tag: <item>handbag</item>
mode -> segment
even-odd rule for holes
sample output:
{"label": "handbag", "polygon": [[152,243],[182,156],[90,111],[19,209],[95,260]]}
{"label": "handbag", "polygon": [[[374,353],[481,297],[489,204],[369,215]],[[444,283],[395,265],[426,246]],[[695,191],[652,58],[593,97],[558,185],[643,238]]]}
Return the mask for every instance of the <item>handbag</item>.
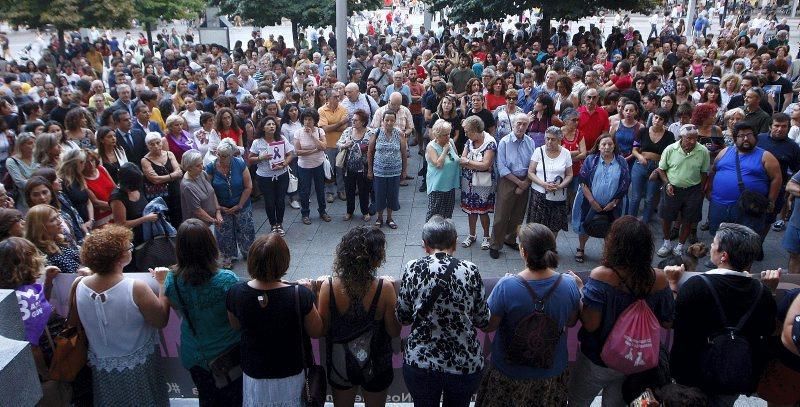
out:
{"label": "handbag", "polygon": [[[547,208],[555,208],[566,205],[566,200],[550,200],[546,199],[547,193],[546,190],[544,193],[545,199],[544,201]],[[541,161],[544,179],[544,182],[547,183],[547,178],[545,162],[544,151],[544,147],[541,147],[540,151],[542,159]],[[554,197],[556,192],[553,192]],[[537,193],[538,191],[533,190]]]}
{"label": "handbag", "polygon": [[335,161],[335,166],[338,168],[342,169],[345,167],[347,160],[348,153],[349,149],[345,148],[340,151],[337,154]]}
{"label": "handbag", "polygon": [[67,327],[53,338],[54,346],[49,373],[50,379],[65,382],[71,382],[75,380],[79,372],[87,365],[88,343],[77,309],[76,296],[76,290],[79,283],[83,277],[79,276],[75,280],[70,292],[70,302],[67,320]]}
{"label": "handbag", "polygon": [[[473,171],[471,179],[471,185],[478,187],[492,187],[492,169],[490,169],[486,171]],[[483,153],[486,149],[485,145],[484,148],[480,151],[474,154],[480,154],[482,158]],[[475,151],[470,151],[471,154]],[[486,145],[489,143],[483,143]]]}
{"label": "handbag", "polygon": [[584,221],[582,225],[584,231],[588,236],[598,238],[605,238],[608,233],[613,222],[613,216],[612,212],[596,212],[594,216]]}
{"label": "handbag", "polygon": [[291,169],[289,169],[288,172],[289,180],[287,192],[288,194],[292,194],[296,192],[297,192],[299,183],[298,180],[297,176],[293,173]]}
{"label": "handbag", "polygon": [[305,368],[305,373],[304,386],[302,390],[302,399],[307,406],[316,407],[320,407],[325,405],[327,390],[327,378],[325,368],[314,363],[313,358],[308,366],[307,360],[305,341],[303,335],[303,317],[300,310],[299,301],[299,286],[295,285],[294,290],[295,304],[295,308],[298,319],[298,330],[300,337],[300,346],[301,350],[302,364]]}
{"label": "handbag", "polygon": [[[241,365],[241,351],[240,344],[238,343],[230,347],[214,358],[208,359],[198,345],[199,352],[203,357],[208,365],[217,388],[221,389],[229,385],[242,377],[243,373]],[[198,335],[180,292],[177,277],[174,281],[175,290],[180,304],[183,309],[183,314],[193,334],[197,339]]]}
{"label": "handbag", "polygon": [[759,217],[764,215],[768,212],[770,203],[769,198],[756,192],[745,189],[745,187],[741,173],[740,160],[738,151],[734,151],[736,168],[738,183],[738,187],[740,192],[740,196],[737,202],[737,205],[742,212],[748,216]]}
{"label": "handbag", "polygon": [[161,235],[145,242],[135,247],[134,254],[135,266],[142,272],[146,272],[148,269],[158,267],[168,267],[177,263],[176,259],[174,238]]}

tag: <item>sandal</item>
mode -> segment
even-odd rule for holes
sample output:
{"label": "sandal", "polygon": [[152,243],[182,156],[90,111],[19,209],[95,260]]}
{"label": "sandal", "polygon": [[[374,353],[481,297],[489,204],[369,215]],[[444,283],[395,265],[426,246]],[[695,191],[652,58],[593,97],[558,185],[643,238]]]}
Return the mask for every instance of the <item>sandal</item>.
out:
{"label": "sandal", "polygon": [[488,236],[484,236],[481,245],[481,250],[488,250],[490,247],[490,239]]}
{"label": "sandal", "polygon": [[306,225],[310,225],[312,223],[309,217],[308,218],[307,216],[302,218],[302,223]]}
{"label": "sandal", "polygon": [[584,250],[582,249],[576,249],[575,260],[578,263],[583,263],[585,259],[584,254]]}
{"label": "sandal", "polygon": [[472,235],[469,235],[462,243],[462,247],[467,248],[471,246],[472,244],[476,242],[476,236]]}
{"label": "sandal", "polygon": [[379,218],[375,221],[374,226],[378,228],[382,228],[383,224],[383,220],[380,218]]}
{"label": "sandal", "polygon": [[387,225],[392,229],[397,229],[398,227],[398,225],[392,220],[387,220]]}

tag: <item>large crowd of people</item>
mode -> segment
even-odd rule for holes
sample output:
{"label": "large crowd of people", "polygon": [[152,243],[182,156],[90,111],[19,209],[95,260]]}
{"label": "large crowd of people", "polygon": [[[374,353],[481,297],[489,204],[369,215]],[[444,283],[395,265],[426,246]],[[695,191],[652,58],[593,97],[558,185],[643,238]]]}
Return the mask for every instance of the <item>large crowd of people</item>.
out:
{"label": "large crowd of people", "polygon": [[[314,29],[292,49],[281,36],[238,42],[233,48],[195,43],[193,34],[159,34],[152,53],[146,40],[99,34],[54,38],[42,61],[0,64],[0,287],[17,290],[27,340],[31,343],[48,405],[164,405],[168,403],[156,332],[166,325],[172,308],[181,315],[181,361],[196,385],[201,405],[303,406],[310,355],[309,338],[326,337],[326,375],[336,406],[354,405],[359,388],[368,405],[383,405],[393,378],[391,342],[407,324],[412,331],[403,344],[403,379],[417,406],[466,406],[477,391],[477,406],[587,406],[602,392],[603,405],[622,406],[641,396],[688,405],[731,405],[740,394],[754,394],[781,406],[800,403],[800,300],[790,291],[778,305],[773,297],[780,270],[753,271],[767,233],[781,233],[790,273],[800,273],[800,174],[800,65],[790,52],[787,23],[768,18],[732,19],[712,34],[703,11],[688,38],[681,18],[653,16],[648,39],[621,17],[606,36],[603,27],[559,24],[543,35],[528,24],[487,21],[469,26],[440,21],[431,30],[414,26],[395,8],[356,38],[339,39]],[[311,224],[312,185],[319,220],[331,223],[330,205],[347,205],[343,222],[354,222],[336,249],[332,275],[319,284],[286,282],[292,248],[284,241],[286,210],[300,210],[302,228]],[[386,258],[384,227],[396,229],[400,191],[418,176],[428,202],[422,239],[426,256],[405,265],[399,282],[375,274]],[[68,324],[82,324],[88,341],[88,366],[70,385],[49,380],[53,338],[64,321],[48,301],[58,273],[77,274]],[[615,368],[608,350],[632,312],[648,311],[651,325],[674,331],[674,341],[645,372]],[[455,248],[476,245],[481,224],[480,248],[497,260],[506,246],[518,252],[523,264],[485,294],[478,264],[454,258]],[[696,271],[698,229],[710,231],[708,272],[680,283],[684,271]],[[724,330],[748,344],[726,357],[713,356],[713,343]],[[575,273],[557,273],[559,256],[597,265],[583,282]],[[568,368],[566,329],[581,321],[577,362]],[[218,360],[239,355],[242,374],[221,383]],[[336,77],[336,41],[347,41],[348,78]],[[555,246],[559,231],[576,231],[579,244],[574,254]],[[468,235],[460,243],[452,218],[457,205],[468,217]],[[253,218],[261,200],[271,229],[257,236]],[[487,363],[475,331],[497,332]],[[151,272],[159,291],[125,273]],[[604,239],[601,253],[585,253],[589,237]],[[243,283],[230,269],[242,261],[251,279]],[[747,368],[738,382],[722,372]],[[66,56],[56,57],[59,41],[66,42]],[[173,264],[154,264],[165,251]]]}

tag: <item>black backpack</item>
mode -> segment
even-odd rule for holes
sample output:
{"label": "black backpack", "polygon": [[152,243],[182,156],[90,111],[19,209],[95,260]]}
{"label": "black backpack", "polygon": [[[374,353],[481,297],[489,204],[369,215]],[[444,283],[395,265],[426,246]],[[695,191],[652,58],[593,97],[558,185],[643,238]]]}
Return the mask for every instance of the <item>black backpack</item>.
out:
{"label": "black backpack", "polygon": [[753,363],[753,344],[740,332],[758,305],[764,289],[763,283],[757,282],[756,294],[753,298],[753,302],[749,309],[739,320],[735,326],[731,326],[721,303],[717,292],[707,275],[700,274],[699,276],[709,289],[724,327],[721,331],[711,335],[701,355],[700,365],[702,372],[703,390],[720,394],[749,394],[753,392],[759,375]]}
{"label": "black backpack", "polygon": [[518,275],[514,277],[526,288],[534,303],[532,312],[520,320],[514,330],[513,334],[506,339],[506,360],[511,364],[543,369],[552,368],[556,346],[564,332],[557,322],[544,312],[545,302],[549,299],[561,282],[563,275],[559,274],[557,279],[543,297],[538,296],[525,279]]}
{"label": "black backpack", "polygon": [[[330,335],[326,338],[327,346],[327,359],[329,370],[329,378],[331,382],[341,386],[355,386],[370,382],[376,377],[391,369],[391,360],[390,343],[384,341],[379,331],[384,329],[383,320],[375,321],[374,317],[382,289],[383,281],[380,279],[364,324],[357,327],[351,327],[347,335],[336,337]],[[331,281],[331,306],[335,308],[333,285]],[[342,366],[344,371],[339,371]],[[354,306],[360,307],[360,303]]]}

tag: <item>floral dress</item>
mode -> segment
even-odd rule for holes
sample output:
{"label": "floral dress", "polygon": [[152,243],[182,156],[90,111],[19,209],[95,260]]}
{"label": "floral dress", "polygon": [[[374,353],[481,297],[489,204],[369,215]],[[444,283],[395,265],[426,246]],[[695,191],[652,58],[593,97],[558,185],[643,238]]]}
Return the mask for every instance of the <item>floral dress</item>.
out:
{"label": "floral dress", "polygon": [[[471,169],[462,168],[461,181],[461,205],[462,211],[468,214],[485,214],[494,212],[495,198],[495,193],[497,182],[493,167],[483,173],[489,173],[491,177],[491,184],[487,186],[479,186],[473,185],[473,177],[476,173],[480,174],[481,172]],[[473,161],[483,161],[484,156],[487,151],[497,151],[497,141],[490,135],[484,132],[484,140],[481,146],[474,146],[471,140],[468,140],[465,146],[467,153],[466,157]]]}

